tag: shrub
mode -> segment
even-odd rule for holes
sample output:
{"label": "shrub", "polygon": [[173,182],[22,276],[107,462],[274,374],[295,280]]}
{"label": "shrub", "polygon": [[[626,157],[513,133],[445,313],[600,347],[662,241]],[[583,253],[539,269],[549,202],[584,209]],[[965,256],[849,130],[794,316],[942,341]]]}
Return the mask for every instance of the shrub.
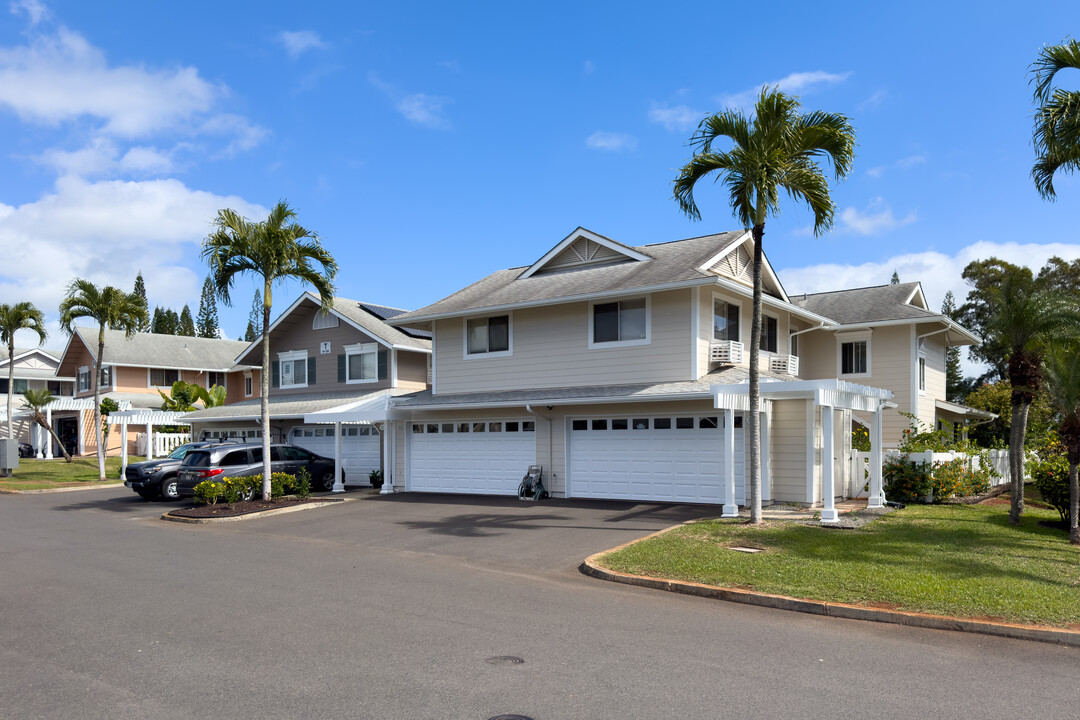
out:
{"label": "shrub", "polygon": [[926,496],[931,494],[933,487],[933,482],[928,463],[916,463],[903,457],[888,457],[883,466],[883,481],[886,497],[908,502],[917,501],[923,502]]}
{"label": "shrub", "polygon": [[311,489],[311,478],[306,468],[302,468],[295,477],[294,488],[294,494],[299,498],[305,498],[309,496]]}
{"label": "shrub", "polygon": [[1056,509],[1068,527],[1070,521],[1068,476],[1069,470],[1068,460],[1064,453],[1051,451],[1046,453],[1046,457],[1033,463],[1030,469],[1033,481],[1044,501]]}
{"label": "shrub", "polygon": [[372,469],[369,474],[369,481],[372,487],[379,488],[383,485],[383,471],[380,469]]}
{"label": "shrub", "polygon": [[224,484],[207,480],[201,482],[194,487],[194,498],[197,503],[214,505],[225,490]]}
{"label": "shrub", "polygon": [[953,497],[977,495],[988,491],[990,486],[990,479],[994,473],[987,463],[980,464],[980,468],[973,470],[968,468],[968,461],[964,458],[957,458],[953,460],[936,463],[933,470],[933,497],[937,503]]}

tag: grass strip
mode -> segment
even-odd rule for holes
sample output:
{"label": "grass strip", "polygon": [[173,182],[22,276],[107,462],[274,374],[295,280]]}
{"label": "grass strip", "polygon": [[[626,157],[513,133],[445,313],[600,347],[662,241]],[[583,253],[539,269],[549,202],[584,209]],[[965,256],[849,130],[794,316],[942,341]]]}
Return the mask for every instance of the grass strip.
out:
{"label": "grass strip", "polygon": [[[97,457],[76,458],[69,464],[62,458],[52,460],[20,459],[19,468],[14,471],[14,476],[9,478],[0,478],[0,489],[13,490],[37,490],[95,485],[99,484]],[[121,457],[106,457],[107,483],[120,482]],[[140,461],[146,458],[130,456],[128,464]]]}

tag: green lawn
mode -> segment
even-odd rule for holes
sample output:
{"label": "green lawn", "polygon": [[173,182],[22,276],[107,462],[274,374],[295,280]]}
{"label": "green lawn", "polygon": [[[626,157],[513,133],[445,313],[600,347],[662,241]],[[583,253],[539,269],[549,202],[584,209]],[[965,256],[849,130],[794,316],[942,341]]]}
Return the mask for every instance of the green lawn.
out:
{"label": "green lawn", "polygon": [[[18,467],[11,478],[0,478],[0,490],[36,490],[66,487],[90,486],[99,484],[97,458],[91,457],[75,458],[72,463],[66,463],[62,457],[54,460],[20,459]],[[106,457],[106,473],[109,483],[119,482],[121,457]],[[129,456],[129,464],[146,458]]]}
{"label": "green lawn", "polygon": [[[600,564],[609,569],[639,575],[747,589],[794,597],[900,609],[969,618],[992,618],[1011,622],[1080,627],[1080,548],[1069,545],[1066,532],[1038,526],[1038,520],[1060,520],[1055,510],[1028,507],[1020,527],[1008,524],[1008,505],[975,505],[907,506],[857,530],[830,529],[775,520],[754,528],[740,520],[709,520],[682,527],[600,558]],[[726,548],[737,545],[764,548],[764,552],[749,555]]]}

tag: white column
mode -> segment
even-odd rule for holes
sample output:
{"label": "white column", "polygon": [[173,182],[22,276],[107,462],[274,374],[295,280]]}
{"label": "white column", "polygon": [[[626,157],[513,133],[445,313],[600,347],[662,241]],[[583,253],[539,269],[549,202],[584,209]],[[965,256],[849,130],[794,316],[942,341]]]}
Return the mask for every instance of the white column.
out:
{"label": "white column", "polygon": [[721,518],[738,517],[738,507],[734,500],[735,494],[735,453],[734,430],[734,413],[732,409],[724,409],[724,430],[723,434],[724,464],[723,476],[724,488],[724,503]]}
{"label": "white column", "polygon": [[121,426],[121,467],[120,476],[122,480],[126,478],[126,470],[128,463],[128,440],[127,419],[125,416],[121,421],[120,428]]}
{"label": "white column", "polygon": [[342,458],[342,439],[341,435],[342,427],[340,422],[334,422],[335,442],[335,478],[332,490],[335,493],[344,493]]}
{"label": "white column", "polygon": [[770,414],[769,410],[771,403],[767,401],[763,403],[764,410],[759,414],[759,433],[761,452],[761,497],[763,501],[772,501],[770,455],[769,436]]}
{"label": "white column", "polygon": [[883,460],[882,447],[882,411],[880,407],[871,417],[870,439],[871,445],[870,470],[870,485],[868,501],[868,508],[884,507],[884,494],[882,484],[882,464]]}
{"label": "white column", "polygon": [[[50,433],[46,433],[46,446],[45,459],[53,459],[53,441]],[[46,409],[46,421],[50,428],[52,428],[51,408],[47,406]]]}
{"label": "white column", "polygon": [[152,423],[146,423],[147,445],[147,460],[152,460],[154,455],[154,436]]}
{"label": "white column", "polygon": [[43,444],[41,428],[31,418],[30,430],[31,444],[34,449],[34,457],[38,459],[43,459]]}
{"label": "white column", "polygon": [[394,424],[392,420],[388,419],[383,422],[382,427],[383,455],[383,483],[380,494],[393,494],[392,478],[393,456],[393,448],[392,437],[394,433]]}
{"label": "white column", "polygon": [[823,435],[822,452],[822,480],[823,508],[820,514],[820,522],[825,523],[838,522],[838,513],[835,507],[834,495],[835,472],[834,445],[834,410],[830,405],[821,405]]}
{"label": "white column", "polygon": [[[78,453],[80,456],[85,454],[85,438],[83,425],[84,424],[85,411],[81,411],[76,414],[77,422],[77,445]],[[92,410],[90,417],[93,417]]]}

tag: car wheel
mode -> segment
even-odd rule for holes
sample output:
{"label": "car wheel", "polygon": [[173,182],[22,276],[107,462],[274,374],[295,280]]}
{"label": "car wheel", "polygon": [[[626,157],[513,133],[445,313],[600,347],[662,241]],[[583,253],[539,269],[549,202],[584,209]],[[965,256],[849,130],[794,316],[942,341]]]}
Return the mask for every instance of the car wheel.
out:
{"label": "car wheel", "polygon": [[160,484],[160,496],[163,500],[170,501],[179,499],[178,482],[176,475],[171,477],[167,478]]}
{"label": "car wheel", "polygon": [[324,491],[332,491],[335,483],[335,474],[333,470],[329,470],[324,472],[317,483],[317,489]]}
{"label": "car wheel", "polygon": [[145,500],[154,500],[157,496],[152,492],[144,491],[136,491],[139,496]]}

